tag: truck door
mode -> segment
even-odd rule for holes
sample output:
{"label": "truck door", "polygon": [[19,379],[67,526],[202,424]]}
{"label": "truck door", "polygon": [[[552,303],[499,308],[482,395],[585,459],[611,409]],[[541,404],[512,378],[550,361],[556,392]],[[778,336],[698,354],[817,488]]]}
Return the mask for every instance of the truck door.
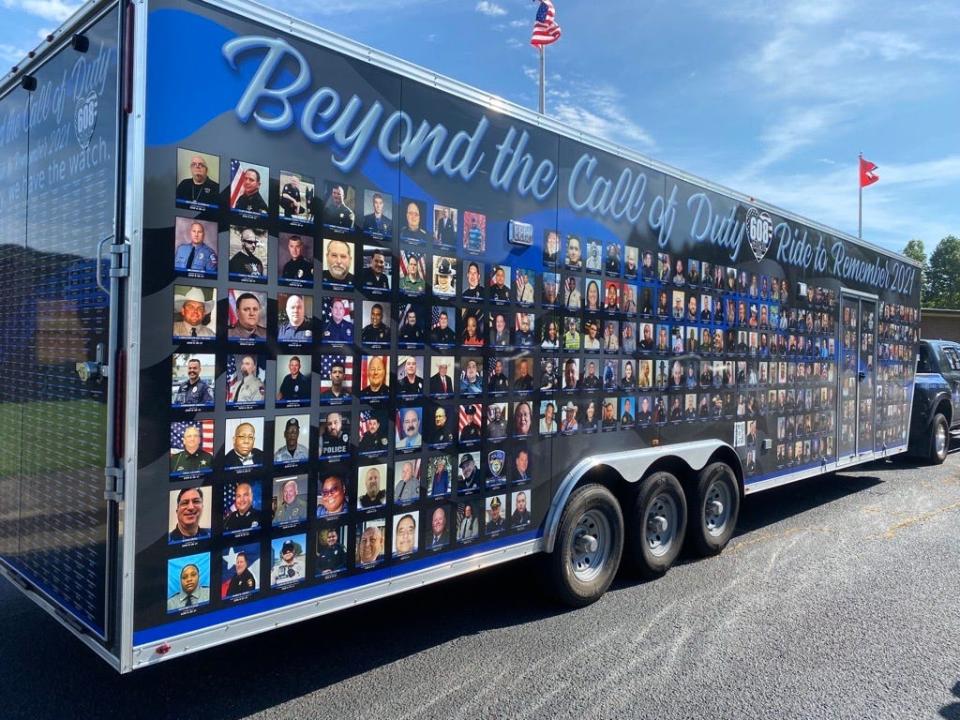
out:
{"label": "truck door", "polygon": [[838,436],[838,463],[851,462],[861,455],[873,452],[875,432],[875,414],[876,362],[875,357],[877,310],[877,299],[844,291],[841,298],[840,351]]}
{"label": "truck door", "polygon": [[945,345],[940,346],[941,361],[939,363],[941,370],[941,374],[950,386],[954,411],[951,421],[951,427],[960,427],[960,412],[956,412],[960,407],[960,345]]}

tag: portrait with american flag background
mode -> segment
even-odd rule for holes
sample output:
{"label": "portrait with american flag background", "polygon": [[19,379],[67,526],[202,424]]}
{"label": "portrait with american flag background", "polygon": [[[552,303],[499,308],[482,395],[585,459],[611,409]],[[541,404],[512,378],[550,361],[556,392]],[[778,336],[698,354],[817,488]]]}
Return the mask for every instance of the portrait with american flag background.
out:
{"label": "portrait with american flag background", "polygon": [[335,354],[325,353],[321,356],[319,373],[320,377],[320,402],[334,402],[342,400],[348,400],[352,391],[353,385],[354,359],[352,354]]}

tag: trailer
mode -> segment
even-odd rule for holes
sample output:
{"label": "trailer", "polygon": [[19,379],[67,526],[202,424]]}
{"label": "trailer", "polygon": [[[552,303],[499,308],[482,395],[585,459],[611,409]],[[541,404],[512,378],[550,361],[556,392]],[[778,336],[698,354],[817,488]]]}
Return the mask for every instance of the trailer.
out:
{"label": "trailer", "polygon": [[912,261],[747,196],[697,178],[442,76],[249,2],[188,0],[90,1],[0,83],[0,245],[6,297],[0,355],[0,571],[120,673],[539,552],[560,597],[574,607],[592,603],[607,589],[624,555],[648,578],[666,573],[685,543],[701,556],[719,553],[731,538],[744,495],[899,453],[907,447],[918,339],[919,269]]}

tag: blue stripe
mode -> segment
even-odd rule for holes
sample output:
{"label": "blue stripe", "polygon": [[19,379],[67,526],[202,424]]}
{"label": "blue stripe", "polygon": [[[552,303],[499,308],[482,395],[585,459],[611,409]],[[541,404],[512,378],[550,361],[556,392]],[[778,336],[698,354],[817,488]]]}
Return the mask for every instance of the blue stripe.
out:
{"label": "blue stripe", "polygon": [[[133,646],[155,643],[171,637],[198,631],[263,612],[267,612],[334,593],[359,588],[372,583],[443,565],[481,552],[508,547],[532,540],[542,536],[539,531],[534,530],[525,533],[462,548],[452,551],[355,575],[315,586],[293,591],[279,593],[275,596],[252,602],[242,603],[213,612],[189,617],[181,620],[133,633]],[[210,588],[212,593],[219,588]]]}

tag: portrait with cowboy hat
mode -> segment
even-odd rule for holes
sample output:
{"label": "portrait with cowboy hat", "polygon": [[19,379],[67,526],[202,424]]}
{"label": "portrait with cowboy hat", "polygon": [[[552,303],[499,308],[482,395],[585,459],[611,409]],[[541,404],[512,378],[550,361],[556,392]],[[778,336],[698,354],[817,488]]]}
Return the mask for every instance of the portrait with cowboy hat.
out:
{"label": "portrait with cowboy hat", "polygon": [[[173,337],[198,338],[215,338],[215,332],[208,327],[208,323],[215,326],[216,289],[191,286],[175,286],[174,291],[175,295],[174,299],[175,317],[173,328]],[[210,316],[207,323],[203,322]]]}

